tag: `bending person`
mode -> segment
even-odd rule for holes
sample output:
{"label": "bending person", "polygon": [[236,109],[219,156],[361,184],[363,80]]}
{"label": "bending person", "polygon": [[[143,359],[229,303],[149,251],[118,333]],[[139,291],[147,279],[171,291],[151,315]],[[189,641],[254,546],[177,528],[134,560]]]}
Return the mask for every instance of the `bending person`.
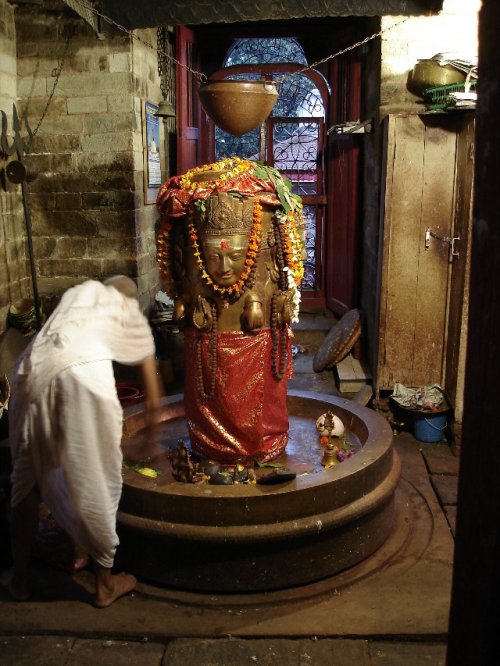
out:
{"label": "bending person", "polygon": [[8,590],[15,599],[22,600],[29,598],[28,573],[31,550],[38,523],[38,507],[41,499],[47,504],[57,522],[91,557],[95,563],[96,606],[102,608],[135,589],[136,579],[131,574],[112,574],[114,557],[119,542],[116,531],[116,515],[122,488],[122,457],[121,444],[123,415],[116,388],[112,362],[141,366],[145,393],[147,422],[153,425],[162,394],[156,368],[154,340],[148,323],[138,306],[136,283],[124,276],[115,276],[102,283],[90,280],[68,290],[44,326],[17,361],[12,374],[12,393],[9,413],[10,441],[13,465],[12,479],[11,520],[13,568]]}

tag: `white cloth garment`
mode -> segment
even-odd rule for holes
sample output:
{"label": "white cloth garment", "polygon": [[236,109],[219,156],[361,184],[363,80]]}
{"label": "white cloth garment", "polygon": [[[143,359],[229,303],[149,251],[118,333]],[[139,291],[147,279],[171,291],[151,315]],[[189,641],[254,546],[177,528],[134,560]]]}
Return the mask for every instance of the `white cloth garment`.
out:
{"label": "white cloth garment", "polygon": [[37,483],[44,499],[59,525],[102,566],[111,567],[118,542],[116,531],[116,513],[122,489],[121,463],[122,410],[116,392],[112,361],[135,365],[154,353],[154,342],[150,328],[135,299],[125,297],[113,287],[90,281],[67,291],[52,316],[17,362],[12,374],[12,391],[9,415],[9,434],[13,464],[11,504],[15,507]]}

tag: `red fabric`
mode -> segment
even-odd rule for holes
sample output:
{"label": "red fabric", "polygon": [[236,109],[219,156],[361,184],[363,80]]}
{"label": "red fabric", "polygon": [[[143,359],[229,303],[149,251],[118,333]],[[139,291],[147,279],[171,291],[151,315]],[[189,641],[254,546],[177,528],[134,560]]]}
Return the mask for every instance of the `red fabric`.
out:
{"label": "red fabric", "polygon": [[291,332],[287,329],[282,334],[287,335],[288,363],[286,376],[280,381],[273,377],[271,366],[271,353],[272,345],[270,328],[253,335],[236,332],[222,332],[217,335],[217,365],[214,397],[204,400],[200,393],[197,366],[198,345],[201,344],[204,386],[205,393],[210,388],[209,366],[209,349],[210,335],[190,329],[185,334],[186,369],[185,386],[185,410],[193,450],[211,460],[225,464],[241,463],[246,464],[256,461],[268,461],[276,458],[283,452],[288,440],[288,416],[286,404],[287,380],[291,375]]}
{"label": "red fabric", "polygon": [[227,180],[215,188],[209,180],[205,183],[200,182],[198,187],[191,194],[181,188],[181,176],[174,176],[160,186],[156,202],[158,210],[161,215],[166,215],[170,217],[180,217],[186,214],[190,202],[199,199],[206,199],[210,196],[221,192],[236,191],[245,196],[251,197],[258,196],[260,204],[277,207],[281,205],[275,190],[275,186],[271,181],[258,179],[253,174],[252,166],[247,172]]}

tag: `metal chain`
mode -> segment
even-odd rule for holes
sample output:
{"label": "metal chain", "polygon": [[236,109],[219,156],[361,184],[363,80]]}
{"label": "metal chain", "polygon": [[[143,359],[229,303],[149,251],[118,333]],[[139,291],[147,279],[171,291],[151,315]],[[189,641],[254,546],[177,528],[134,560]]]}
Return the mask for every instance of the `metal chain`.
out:
{"label": "metal chain", "polygon": [[278,85],[281,84],[289,78],[302,74],[310,70],[315,68],[324,63],[357,48],[374,39],[381,36],[393,28],[399,26],[410,18],[408,16],[386,28],[384,28],[345,48],[339,51],[329,55],[295,72],[283,76],[272,81]]}
{"label": "metal chain", "polygon": [[205,74],[191,68],[178,60],[173,56],[165,51],[159,52],[157,48],[134,33],[134,30],[131,30],[123,26],[101,12],[92,5],[88,4],[82,0],[75,0],[75,2],[102,19],[106,22],[129,35],[131,39],[135,40],[150,49],[156,51],[160,55],[164,57],[179,66],[185,69],[192,74],[202,83],[206,82],[207,78]]}
{"label": "metal chain", "polygon": [[[128,29],[102,13],[92,5],[87,4],[84,0],[74,0],[79,4],[98,16],[111,25],[128,34],[131,38],[136,40],[152,50],[156,50],[158,54],[185,69],[192,74],[202,83],[206,83],[207,79],[205,74],[191,68],[178,60],[169,53],[165,51],[161,51],[135,34],[133,30]],[[390,30],[402,24],[410,18],[406,17],[401,20],[364,38],[356,43],[311,64],[295,72],[285,75],[273,82],[279,85],[289,78],[302,74],[328,61],[355,49],[376,38],[381,36]]]}
{"label": "metal chain", "polygon": [[[139,37],[133,31],[126,28],[105,15],[93,6],[81,0],[76,0],[76,2],[118,29],[126,33],[133,39],[138,41],[148,48],[157,52],[158,57],[158,72],[161,76],[165,59],[174,63],[190,72],[202,83],[207,81],[206,75],[189,67],[172,56],[166,49],[166,44],[158,39],[157,48]],[[284,76],[274,81],[275,85],[280,85],[289,78],[302,74],[328,61],[355,49],[376,38],[381,36],[389,30],[407,21],[409,16],[388,27],[366,37],[358,42],[313,63],[293,73]],[[55,78],[53,86],[41,116],[35,128],[30,134],[30,140],[26,149],[29,149],[47,114],[60,78],[71,37],[71,34],[66,40],[63,52],[53,75]]]}
{"label": "metal chain", "polygon": [[[40,127],[47,113],[53,98],[64,64],[64,60],[66,56],[71,36],[68,36],[66,40],[63,52],[57,66],[53,71],[53,75],[55,78],[53,86],[41,116],[35,128],[31,134],[30,139],[29,146],[30,146]],[[28,102],[29,105],[29,99]]]}

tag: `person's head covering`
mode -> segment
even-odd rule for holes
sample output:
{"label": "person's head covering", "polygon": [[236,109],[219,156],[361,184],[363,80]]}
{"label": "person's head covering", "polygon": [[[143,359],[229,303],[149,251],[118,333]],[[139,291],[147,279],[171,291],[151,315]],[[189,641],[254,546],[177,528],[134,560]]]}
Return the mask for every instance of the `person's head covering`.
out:
{"label": "person's head covering", "polygon": [[126,276],[122,275],[116,275],[106,279],[103,283],[106,286],[112,286],[121,293],[126,296],[130,298],[138,298],[138,290],[137,286],[134,281],[130,278]]}

